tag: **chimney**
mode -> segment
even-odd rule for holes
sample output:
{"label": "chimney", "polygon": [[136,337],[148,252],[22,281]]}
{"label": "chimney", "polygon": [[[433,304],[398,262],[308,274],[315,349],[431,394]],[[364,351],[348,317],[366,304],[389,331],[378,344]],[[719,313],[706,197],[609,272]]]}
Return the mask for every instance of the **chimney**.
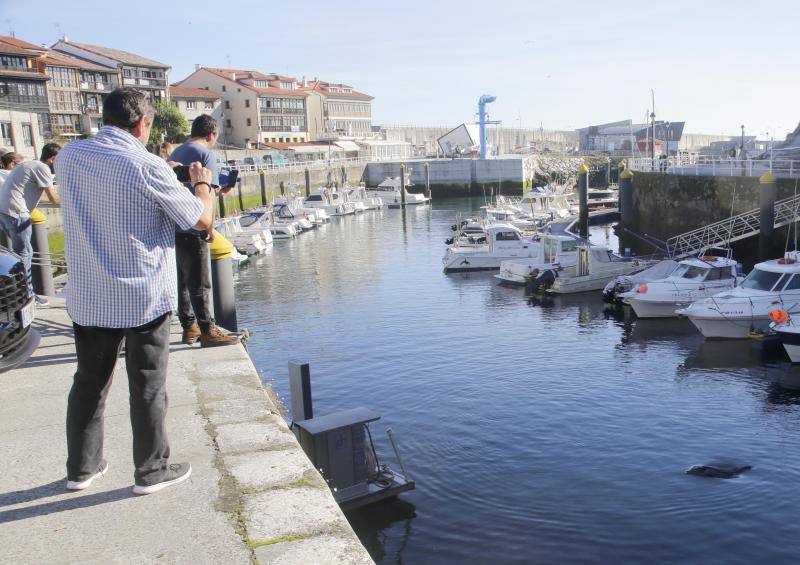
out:
{"label": "chimney", "polygon": [[236,81],[236,74],[237,73],[233,72],[231,74],[231,80]]}
{"label": "chimney", "polygon": [[201,69],[202,67],[202,65],[200,64],[195,64],[195,69],[196,71]]}
{"label": "chimney", "polygon": [[307,76],[303,75],[301,84],[303,88],[307,87],[307,84],[306,77]]}
{"label": "chimney", "polygon": [[64,34],[62,40],[65,43],[69,43],[69,38],[67,34]]}

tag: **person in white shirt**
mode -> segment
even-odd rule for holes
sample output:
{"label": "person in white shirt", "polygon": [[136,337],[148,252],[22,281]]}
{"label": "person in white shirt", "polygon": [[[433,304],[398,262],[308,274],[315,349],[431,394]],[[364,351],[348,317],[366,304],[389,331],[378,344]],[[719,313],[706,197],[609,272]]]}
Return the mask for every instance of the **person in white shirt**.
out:
{"label": "person in white shirt", "polygon": [[24,160],[24,158],[21,154],[13,152],[8,152],[0,156],[0,187],[1,187],[13,168]]}

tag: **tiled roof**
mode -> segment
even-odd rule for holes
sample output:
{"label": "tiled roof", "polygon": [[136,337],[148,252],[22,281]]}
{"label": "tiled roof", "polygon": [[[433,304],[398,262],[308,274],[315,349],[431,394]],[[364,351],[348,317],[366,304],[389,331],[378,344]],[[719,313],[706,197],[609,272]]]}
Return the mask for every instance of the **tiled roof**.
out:
{"label": "tiled roof", "polygon": [[41,46],[40,46],[24,41],[12,36],[0,35],[0,42],[20,48],[25,49],[37,51],[47,50]]}
{"label": "tiled roof", "polygon": [[212,99],[220,99],[220,96],[209,90],[198,88],[189,88],[177,86],[170,86],[169,91],[171,97],[180,98],[189,98]]}
{"label": "tiled roof", "polygon": [[[332,83],[318,80],[316,81],[312,81],[304,90],[320,92],[321,93],[331,97],[336,97],[357,98],[367,100],[371,100],[375,97],[353,90],[349,85]],[[352,90],[348,93],[342,92],[330,92],[329,87],[340,88],[347,88]]]}
{"label": "tiled roof", "polygon": [[235,74],[237,81],[243,79],[248,79],[269,80],[269,76],[257,71],[239,69],[204,67],[200,68],[232,81],[231,75]]}
{"label": "tiled roof", "polygon": [[45,62],[49,66],[61,66],[78,68],[82,70],[86,70],[111,73],[116,73],[117,69],[104,66],[75,57],[69,55],[59,51],[52,50],[48,50],[46,55]]}
{"label": "tiled roof", "polygon": [[301,96],[305,97],[308,94],[302,89],[284,89],[276,87],[259,88],[253,87],[251,88],[260,94],[290,95]]}
{"label": "tiled roof", "polygon": [[0,39],[0,53],[9,54],[20,55],[24,55],[30,57],[36,57],[38,53],[29,49],[19,47],[6,42]]}
{"label": "tiled roof", "polygon": [[79,43],[70,41],[69,44],[93,53],[113,59],[124,64],[156,67],[168,69],[169,66],[160,62],[121,50],[105,47],[82,43]]}

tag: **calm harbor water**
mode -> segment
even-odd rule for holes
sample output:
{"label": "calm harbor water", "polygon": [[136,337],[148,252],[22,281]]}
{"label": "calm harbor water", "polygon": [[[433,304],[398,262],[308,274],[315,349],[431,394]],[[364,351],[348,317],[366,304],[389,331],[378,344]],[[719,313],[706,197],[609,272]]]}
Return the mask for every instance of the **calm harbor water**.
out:
{"label": "calm harbor water", "polygon": [[[800,551],[800,393],[783,387],[791,368],[780,351],[765,353],[756,342],[705,342],[686,320],[636,320],[606,309],[596,292],[530,303],[519,289],[500,288],[490,273],[443,275],[440,261],[456,210],[476,210],[481,201],[439,200],[430,208],[373,212],[341,219],[292,241],[281,241],[237,275],[239,325],[254,332],[248,349],[262,377],[288,402],[287,360],[310,361],[316,415],[363,405],[384,416],[372,428],[380,454],[392,464],[394,458],[383,428],[392,427],[416,489],[396,500],[348,516],[375,560],[382,563],[442,563],[687,562],[706,563],[795,562]],[[734,480],[705,479],[684,474],[689,465],[711,463],[753,464],[753,470]],[[602,244],[611,232],[594,227],[592,240]]]}

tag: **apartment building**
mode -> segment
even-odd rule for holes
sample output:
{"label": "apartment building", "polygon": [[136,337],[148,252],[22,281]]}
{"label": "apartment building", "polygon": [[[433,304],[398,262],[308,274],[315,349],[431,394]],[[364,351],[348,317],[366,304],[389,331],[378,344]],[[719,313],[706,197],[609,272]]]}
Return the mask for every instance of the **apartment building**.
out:
{"label": "apartment building", "polygon": [[151,100],[168,99],[169,95],[168,86],[168,77],[170,66],[147,58],[120,50],[106,47],[73,42],[66,36],[53,45],[52,49],[104,67],[116,70],[120,78],[120,82],[122,86],[137,88],[149,94]]}
{"label": "apartment building", "polygon": [[308,140],[307,94],[296,79],[267,74],[250,70],[204,67],[198,65],[194,73],[175,85],[179,87],[210,90],[221,97],[222,140],[224,144],[247,148],[270,142],[302,142]]}
{"label": "apartment building", "polygon": [[303,90],[309,94],[308,104],[309,126],[309,133],[312,139],[336,139],[344,137],[361,138],[372,137],[371,108],[372,96],[356,91],[350,85],[326,82],[316,79],[305,85]]}
{"label": "apartment building", "polygon": [[13,150],[30,158],[37,158],[43,144],[43,122],[47,120],[49,108],[46,86],[49,78],[45,73],[45,68],[40,52],[22,47],[12,38],[0,35],[0,147],[7,150]]}
{"label": "apartment building", "polygon": [[171,103],[175,106],[188,122],[189,128],[186,133],[189,133],[192,121],[200,115],[207,114],[217,119],[218,123],[222,120],[222,106],[220,96],[211,90],[194,88],[181,87],[172,85],[169,89]]}

